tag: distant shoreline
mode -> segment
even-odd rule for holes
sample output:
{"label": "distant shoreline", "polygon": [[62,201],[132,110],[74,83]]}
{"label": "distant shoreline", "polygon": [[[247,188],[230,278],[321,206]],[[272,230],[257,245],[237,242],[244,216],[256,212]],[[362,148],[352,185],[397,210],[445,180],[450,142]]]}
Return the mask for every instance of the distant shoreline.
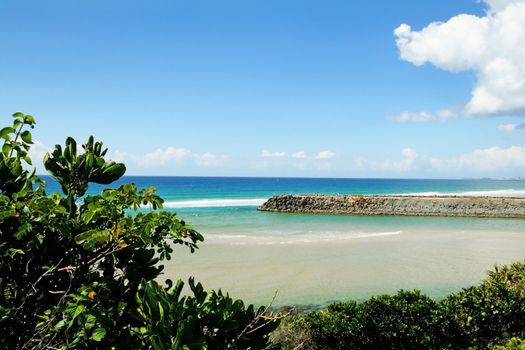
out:
{"label": "distant shoreline", "polygon": [[362,215],[391,215],[414,216],[440,216],[463,217],[519,218],[525,218],[525,197],[504,197],[437,195],[425,196],[403,195],[348,195],[291,194],[273,196],[257,208],[261,211],[296,213],[308,213]]}

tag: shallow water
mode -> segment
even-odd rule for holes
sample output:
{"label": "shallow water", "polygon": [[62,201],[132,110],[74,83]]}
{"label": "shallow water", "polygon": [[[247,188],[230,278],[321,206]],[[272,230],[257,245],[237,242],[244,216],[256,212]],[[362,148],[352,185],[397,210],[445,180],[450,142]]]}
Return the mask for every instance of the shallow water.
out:
{"label": "shallow water", "polygon": [[329,215],[262,213],[252,208],[231,208],[230,212],[223,210],[219,216],[211,209],[192,214],[186,212],[183,216],[204,234],[206,240],[194,255],[177,248],[174,260],[166,264],[165,277],[184,279],[194,276],[208,288],[227,290],[233,297],[257,304],[268,304],[277,291],[274,306],[296,304],[325,304],[334,300],[362,299],[378,293],[392,293],[400,289],[419,289],[432,296],[439,298],[480,281],[494,264],[505,264],[525,257],[525,220],[476,218],[335,216]]}

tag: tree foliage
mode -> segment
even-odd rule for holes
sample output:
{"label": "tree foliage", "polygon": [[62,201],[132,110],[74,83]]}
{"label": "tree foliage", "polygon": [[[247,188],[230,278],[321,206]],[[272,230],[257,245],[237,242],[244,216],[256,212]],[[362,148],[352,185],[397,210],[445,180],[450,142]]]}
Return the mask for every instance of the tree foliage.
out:
{"label": "tree foliage", "polygon": [[[0,335],[0,348],[36,348],[85,349],[89,348],[198,349],[263,349],[269,347],[268,334],[277,327],[278,321],[268,316],[264,307],[255,309],[218,291],[205,292],[201,284],[190,278],[188,294],[183,293],[183,282],[167,280],[165,285],[156,282],[164,267],[160,263],[171,258],[175,245],[186,246],[192,253],[204,237],[173,213],[160,210],[163,202],[153,188],[139,189],[132,183],[105,189],[97,195],[87,194],[90,183],[111,184],[125,173],[125,165],[106,160],[107,149],[90,137],[79,153],[76,141],[68,137],[63,148],[59,145],[44,158],[45,169],[59,182],[63,193],[46,193],[46,184],[23,164],[32,165],[28,154],[32,141],[30,129],[36,124],[33,116],[15,112],[12,125],[0,130],[3,145],[0,155]],[[148,206],[151,210],[138,210]]]}

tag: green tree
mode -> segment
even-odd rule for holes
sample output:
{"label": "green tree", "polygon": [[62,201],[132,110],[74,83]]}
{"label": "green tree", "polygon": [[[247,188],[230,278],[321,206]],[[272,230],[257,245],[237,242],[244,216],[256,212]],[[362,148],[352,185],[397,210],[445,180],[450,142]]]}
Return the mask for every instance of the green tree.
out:
{"label": "green tree", "polygon": [[[78,153],[75,139],[67,138],[64,148],[58,145],[44,159],[45,168],[60,184],[63,194],[46,192],[45,183],[22,163],[32,164],[28,154],[32,141],[30,130],[35,124],[33,116],[15,112],[13,124],[0,130],[3,146],[0,155],[0,335],[0,348],[68,348],[221,349],[262,349],[270,347],[268,336],[278,325],[278,320],[267,315],[265,307],[255,309],[218,291],[205,292],[201,284],[189,279],[189,295],[182,294],[183,282],[167,280],[165,286],[156,281],[163,269],[162,261],[170,259],[175,245],[183,245],[193,252],[204,237],[173,213],[161,211],[163,201],[152,188],[138,190],[134,184],[125,184],[117,188],[108,188],[96,195],[86,195],[90,183],[111,184],[125,173],[125,165],[105,160],[107,149],[90,137]],[[138,210],[146,205],[150,210]]]}

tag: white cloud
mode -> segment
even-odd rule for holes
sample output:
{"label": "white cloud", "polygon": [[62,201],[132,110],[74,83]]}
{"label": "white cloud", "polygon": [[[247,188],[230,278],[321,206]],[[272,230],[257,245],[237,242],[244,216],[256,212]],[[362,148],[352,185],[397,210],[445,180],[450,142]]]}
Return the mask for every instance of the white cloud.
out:
{"label": "white cloud", "polygon": [[327,150],[325,151],[323,151],[319,152],[315,158],[318,159],[331,159],[335,157],[335,153],[331,151]]}
{"label": "white cloud", "polygon": [[280,151],[275,152],[271,152],[265,149],[261,152],[261,156],[264,157],[271,157],[280,158],[285,157],[288,155],[284,152],[280,152]]}
{"label": "white cloud", "polygon": [[374,161],[370,162],[370,166],[372,169],[389,172],[406,172],[412,170],[414,167],[414,165],[419,156],[412,148],[404,148],[401,153],[403,157],[401,160],[392,160]]}
{"label": "white cloud", "polygon": [[507,132],[511,132],[515,130],[517,125],[515,124],[502,124],[498,125],[498,130]]}
{"label": "white cloud", "polygon": [[37,174],[43,174],[47,173],[43,164],[43,160],[45,153],[53,151],[52,149],[46,145],[38,141],[32,141],[34,142],[31,146],[30,150],[28,151],[28,155],[32,161],[32,165],[36,170]]}
{"label": "white cloud", "polygon": [[434,173],[438,171],[447,174],[461,174],[461,176],[481,176],[492,175],[496,173],[514,173],[518,174],[525,170],[525,148],[517,146],[512,146],[507,148],[493,147],[483,149],[479,149],[447,159],[437,158],[427,155],[421,155],[411,148],[406,148],[401,151],[402,159],[370,160],[362,157],[354,160],[354,166],[358,169],[368,169],[385,173],[408,173],[416,171],[430,172]]}
{"label": "white cloud", "polygon": [[510,4],[517,2],[514,0],[486,0],[483,2],[485,2],[489,5],[491,12],[495,12],[499,11],[503,9]]}
{"label": "white cloud", "polygon": [[299,151],[294,153],[290,156],[293,158],[300,159],[306,159],[307,157],[306,153],[303,151]]}
{"label": "white cloud", "polygon": [[[416,65],[428,63],[445,70],[455,72],[471,70],[476,73],[477,79],[471,98],[462,108],[461,113],[470,116],[493,115],[518,115],[525,116],[525,44],[525,0],[485,0],[491,9],[482,17],[464,14],[457,15],[446,22],[434,22],[417,32],[406,24],[400,25],[394,32],[397,38],[396,42],[400,52],[400,58]],[[433,120],[432,114],[424,112],[405,116],[405,120]]]}
{"label": "white cloud", "polygon": [[498,125],[498,130],[506,132],[512,132],[516,130],[525,130],[525,123],[517,124],[510,123],[508,124],[502,124]]}
{"label": "white cloud", "polygon": [[456,117],[458,113],[453,109],[444,109],[434,113],[424,112],[419,112],[415,113],[411,112],[403,112],[397,115],[388,117],[388,119],[398,122],[416,122],[439,121],[445,121],[451,118]]}
{"label": "white cloud", "polygon": [[525,149],[517,146],[512,146],[507,148],[493,147],[485,149],[478,149],[470,153],[461,155],[455,158],[447,160],[429,158],[429,162],[433,168],[441,170],[476,170],[482,172],[492,172],[512,168],[521,167],[525,167]]}
{"label": "white cloud", "polygon": [[404,148],[402,151],[402,155],[406,158],[410,159],[414,159],[418,157],[418,154],[411,148]]}
{"label": "white cloud", "polygon": [[190,155],[190,151],[184,148],[175,148],[170,146],[164,149],[159,148],[152,152],[146,154],[138,158],[138,163],[144,166],[160,166],[164,165],[172,160],[180,160]]}
{"label": "white cloud", "polygon": [[224,165],[229,159],[229,157],[225,155],[217,155],[210,152],[206,152],[201,154],[195,153],[188,149],[184,148],[176,148],[171,146],[164,149],[160,148],[148,153],[141,155],[132,154],[127,152],[117,150],[112,154],[112,158],[114,161],[127,163],[127,165],[134,165],[140,168],[159,167],[167,167],[174,162],[188,162],[205,167],[219,167]]}
{"label": "white cloud", "polygon": [[389,117],[389,119],[399,122],[406,122],[410,121],[421,122],[435,120],[435,117],[431,114],[427,112],[411,113],[413,112],[403,112],[398,115]]}
{"label": "white cloud", "polygon": [[224,155],[216,155],[212,153],[208,152],[205,153],[200,155],[194,155],[195,162],[199,165],[207,167],[219,167],[224,165],[224,164],[228,159],[228,157]]}
{"label": "white cloud", "polygon": [[112,156],[112,160],[116,162],[123,162],[127,161],[130,157],[130,156],[127,152],[118,150],[117,150],[113,152]]}
{"label": "white cloud", "polygon": [[38,141],[34,141],[34,142],[31,146],[30,150],[28,151],[28,155],[33,161],[33,162],[37,161],[42,162],[45,153],[53,151],[52,150],[52,149],[44,144]]}

